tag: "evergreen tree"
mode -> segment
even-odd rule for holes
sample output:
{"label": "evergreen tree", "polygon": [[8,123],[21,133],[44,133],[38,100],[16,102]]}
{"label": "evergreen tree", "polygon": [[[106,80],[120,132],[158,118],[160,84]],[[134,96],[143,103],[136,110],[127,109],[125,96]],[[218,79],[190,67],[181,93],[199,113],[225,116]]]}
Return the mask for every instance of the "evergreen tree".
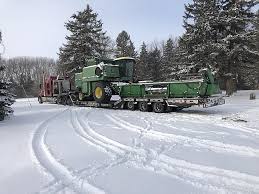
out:
{"label": "evergreen tree", "polygon": [[154,81],[161,81],[162,79],[161,64],[162,59],[161,58],[161,51],[157,48],[159,47],[156,47],[148,53],[147,73],[147,78]]}
{"label": "evergreen tree", "polygon": [[75,68],[85,66],[85,60],[89,57],[94,57],[92,56],[101,57],[106,56],[109,41],[102,28],[102,24],[101,20],[98,20],[98,14],[93,12],[93,11],[89,5],[87,5],[86,9],[77,13],[72,15],[71,19],[65,25],[66,29],[70,32],[70,35],[66,36],[67,43],[63,45],[60,49],[59,54],[59,64],[62,70],[68,71]]}
{"label": "evergreen tree", "polygon": [[161,71],[162,75],[161,76],[163,80],[167,80],[167,79],[171,78],[171,76],[172,72],[176,72],[178,71],[178,67],[176,63],[176,47],[175,43],[172,38],[169,38],[166,43],[164,49],[162,60],[162,64]]}
{"label": "evergreen tree", "polygon": [[[9,115],[9,114],[13,112],[13,111],[10,106],[15,102],[14,97],[8,90],[9,85],[11,84],[4,81],[2,75],[0,78],[0,121],[4,120],[4,117]],[[4,71],[4,67],[2,63],[1,54],[0,52],[0,74],[1,76],[1,72]],[[2,39],[1,30],[0,32],[0,45],[2,41]]]}
{"label": "evergreen tree", "polygon": [[136,53],[134,45],[130,38],[130,36],[126,31],[122,31],[118,36],[116,40],[116,48],[117,46],[116,53],[116,57],[133,57],[135,58],[137,54]]}
{"label": "evergreen tree", "polygon": [[251,72],[255,72],[255,61],[258,60],[258,53],[255,46],[255,29],[252,27],[255,16],[252,9],[255,5],[256,0],[239,1],[241,0],[193,0],[193,3],[185,6],[184,26],[186,30],[186,32],[181,39],[181,45],[184,62],[182,63],[189,64],[192,68],[192,70],[197,71],[202,68],[210,65],[219,77],[230,79],[237,77],[248,85],[253,86],[255,75]]}
{"label": "evergreen tree", "polygon": [[141,46],[141,50],[138,58],[137,61],[135,75],[136,73],[136,79],[139,80],[143,80],[147,79],[148,75],[148,73],[149,69],[147,68],[148,64],[148,54],[147,47],[144,41],[143,44]]}
{"label": "evergreen tree", "polygon": [[181,39],[181,45],[185,50],[185,52],[182,52],[184,61],[184,63],[192,66],[195,71],[201,68],[206,67],[209,65],[215,67],[219,64],[217,62],[217,58],[219,55],[218,40],[220,35],[219,30],[219,23],[218,18],[220,10],[219,4],[218,0],[193,0],[192,4],[185,5],[184,27],[186,32]]}
{"label": "evergreen tree", "polygon": [[221,0],[221,9],[220,17],[222,37],[219,43],[222,49],[221,59],[220,63],[224,64],[221,70],[226,74],[231,74],[238,77],[239,83],[239,87],[246,88],[253,88],[255,84],[256,73],[256,63],[259,58],[259,54],[256,50],[256,29],[252,27],[254,23],[256,18],[256,14],[252,12],[252,8],[256,5],[256,1],[254,0],[238,1],[240,0]]}

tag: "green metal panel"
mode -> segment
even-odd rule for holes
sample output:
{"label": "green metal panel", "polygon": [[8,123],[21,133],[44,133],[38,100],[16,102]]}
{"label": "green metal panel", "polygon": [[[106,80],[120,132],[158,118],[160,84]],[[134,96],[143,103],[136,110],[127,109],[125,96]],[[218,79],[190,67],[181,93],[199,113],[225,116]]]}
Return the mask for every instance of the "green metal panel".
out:
{"label": "green metal panel", "polygon": [[[119,73],[119,67],[114,65],[109,65],[99,66],[95,65],[95,66],[84,67],[83,70],[83,82],[101,81],[110,81],[114,80],[120,76]],[[102,70],[102,74],[100,76],[96,75],[96,69],[99,68]]]}
{"label": "green metal panel", "polygon": [[142,85],[132,84],[128,84],[130,85],[125,85],[121,86],[120,92],[120,96],[123,97],[143,97],[144,87]]}
{"label": "green metal panel", "polygon": [[82,89],[82,73],[76,73],[75,76],[75,84],[76,88],[81,89]]}
{"label": "green metal panel", "polygon": [[92,91],[91,82],[83,82],[82,85],[82,93],[86,95],[87,96],[91,95],[92,93]]}

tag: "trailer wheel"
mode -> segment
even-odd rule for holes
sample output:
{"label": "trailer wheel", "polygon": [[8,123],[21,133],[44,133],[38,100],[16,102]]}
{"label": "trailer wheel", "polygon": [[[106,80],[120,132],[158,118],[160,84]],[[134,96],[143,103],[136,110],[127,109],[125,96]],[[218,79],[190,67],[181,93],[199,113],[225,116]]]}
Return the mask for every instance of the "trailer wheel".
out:
{"label": "trailer wheel", "polygon": [[39,104],[42,104],[43,102],[41,95],[40,97],[39,95],[38,100]]}
{"label": "trailer wheel", "polygon": [[145,102],[139,102],[138,106],[140,111],[145,112],[150,112],[151,110],[151,106],[147,104],[149,103]]}
{"label": "trailer wheel", "polygon": [[165,111],[165,105],[163,103],[159,102],[155,102],[154,104],[153,102],[153,111],[156,113],[164,113]]}
{"label": "trailer wheel", "polygon": [[112,96],[112,90],[109,84],[104,82],[98,82],[95,87],[93,93],[94,100],[98,103],[108,103],[110,100]]}
{"label": "trailer wheel", "polygon": [[134,101],[130,101],[126,102],[126,107],[129,111],[130,110],[134,111],[136,108],[136,104],[135,106]]}

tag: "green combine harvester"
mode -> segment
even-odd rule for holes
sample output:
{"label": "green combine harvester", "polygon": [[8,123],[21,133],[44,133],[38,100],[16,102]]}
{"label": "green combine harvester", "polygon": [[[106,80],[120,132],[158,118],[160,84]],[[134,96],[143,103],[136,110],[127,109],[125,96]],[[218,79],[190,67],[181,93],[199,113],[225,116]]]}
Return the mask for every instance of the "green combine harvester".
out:
{"label": "green combine harvester", "polygon": [[[123,108],[133,110],[138,109],[141,111],[152,111],[159,113],[179,110],[196,105],[205,107],[209,107],[224,104],[225,102],[221,95],[219,86],[215,81],[210,69],[205,69],[200,71],[199,75],[186,76],[181,79],[168,82],[161,82],[143,81],[135,83],[133,81],[135,58],[123,57],[112,60],[101,60],[91,59],[87,61],[87,66],[83,68],[82,73],[75,73],[75,80],[76,90],[73,96],[74,104],[97,107]],[[110,100],[114,94],[120,97],[118,100]]]}

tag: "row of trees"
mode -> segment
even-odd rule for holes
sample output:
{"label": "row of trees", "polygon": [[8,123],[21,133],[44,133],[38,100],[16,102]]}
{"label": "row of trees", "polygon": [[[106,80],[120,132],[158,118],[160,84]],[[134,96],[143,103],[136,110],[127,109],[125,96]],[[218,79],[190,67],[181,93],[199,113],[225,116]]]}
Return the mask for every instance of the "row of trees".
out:
{"label": "row of trees", "polygon": [[16,95],[19,98],[28,96],[29,97],[34,97],[38,95],[39,91],[39,86],[41,82],[42,84],[43,72],[47,75],[53,75],[57,74],[57,67],[56,62],[54,59],[42,57],[14,57],[16,58],[4,59],[2,60],[3,66],[4,64],[5,70],[1,76],[6,80],[11,83],[10,91]]}
{"label": "row of trees", "polygon": [[98,14],[93,12],[88,4],[86,9],[73,15],[70,20],[65,25],[70,34],[66,37],[67,43],[60,48],[59,55],[59,67],[61,71],[69,71],[85,65],[85,60],[89,57],[93,56],[106,58],[107,57],[117,57],[128,56],[137,58],[137,64],[135,69],[136,79],[141,80],[151,79],[156,81],[172,79],[179,73],[194,71],[210,66],[218,78],[224,82],[229,78],[236,80],[238,87],[246,89],[251,88],[255,88],[258,83],[259,72],[258,63],[259,52],[258,39],[258,15],[253,10],[257,4],[255,0],[240,1],[238,0],[193,0],[192,3],[185,5],[184,27],[186,31],[183,36],[176,38],[170,38],[166,41],[156,42],[149,44],[143,42],[139,53],[137,52],[129,34],[123,30],[117,37],[116,41],[112,41],[106,34],[102,27],[102,22],[98,18]]}

